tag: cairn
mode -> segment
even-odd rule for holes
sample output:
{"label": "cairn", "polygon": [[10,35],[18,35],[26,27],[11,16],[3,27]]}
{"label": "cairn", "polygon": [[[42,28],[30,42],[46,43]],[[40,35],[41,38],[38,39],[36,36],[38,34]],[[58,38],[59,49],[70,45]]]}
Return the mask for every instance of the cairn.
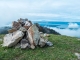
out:
{"label": "cairn", "polygon": [[43,47],[47,45],[48,46],[52,46],[53,45],[50,41],[49,42],[47,38],[44,38],[50,35],[48,34],[44,34],[40,32],[39,31],[38,27],[34,24],[31,23],[33,22],[29,21],[31,20],[25,19],[20,18],[20,19],[17,20],[19,21],[13,21],[12,24],[12,29],[8,30],[9,33],[4,36],[4,38],[2,46],[5,47],[13,47],[14,46],[16,48],[26,49],[27,48],[35,49],[37,47],[35,46]]}

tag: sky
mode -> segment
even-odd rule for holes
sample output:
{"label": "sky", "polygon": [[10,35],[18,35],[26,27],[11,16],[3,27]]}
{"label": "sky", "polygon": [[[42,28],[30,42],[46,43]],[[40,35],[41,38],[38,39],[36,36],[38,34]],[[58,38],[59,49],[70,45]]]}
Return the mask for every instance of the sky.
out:
{"label": "sky", "polygon": [[35,20],[42,21],[40,20],[45,21],[43,20],[48,21],[61,21],[76,22],[80,22],[80,0],[0,0],[0,26],[11,22],[15,20],[18,20],[20,18],[28,18],[28,19],[33,21]]}

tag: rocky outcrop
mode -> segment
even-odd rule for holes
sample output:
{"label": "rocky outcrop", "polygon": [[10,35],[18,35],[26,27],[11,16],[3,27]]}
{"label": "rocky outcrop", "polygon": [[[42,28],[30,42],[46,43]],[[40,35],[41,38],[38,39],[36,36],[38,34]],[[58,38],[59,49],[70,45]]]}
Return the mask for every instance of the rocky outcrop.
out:
{"label": "rocky outcrop", "polygon": [[59,35],[61,34],[52,29],[48,29],[50,28],[40,26],[38,23],[35,23],[35,24],[38,28],[40,32],[46,33],[49,34],[54,34]]}
{"label": "rocky outcrop", "polygon": [[52,46],[52,43],[47,40],[49,39],[45,39],[45,37],[49,37],[49,34],[40,33],[39,29],[38,28],[35,24],[31,24],[33,23],[27,19],[21,19],[23,18],[18,19],[17,23],[15,20],[12,24],[12,30],[11,28],[8,32],[10,33],[8,35],[7,33],[4,37],[3,44],[2,43],[3,47],[10,47],[15,46],[16,48],[20,47],[18,48],[24,49],[28,48],[35,49],[37,45],[38,46],[43,47],[47,45],[48,46]]}

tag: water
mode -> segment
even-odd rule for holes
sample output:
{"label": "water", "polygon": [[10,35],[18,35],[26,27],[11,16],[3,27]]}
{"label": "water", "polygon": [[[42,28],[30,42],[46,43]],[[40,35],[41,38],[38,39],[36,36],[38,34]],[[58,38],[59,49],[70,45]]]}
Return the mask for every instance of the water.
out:
{"label": "water", "polygon": [[80,22],[60,22],[48,21],[37,21],[37,23],[38,23],[42,26],[47,27],[51,29],[53,29],[58,32],[62,35],[65,35],[75,37],[80,37]]}

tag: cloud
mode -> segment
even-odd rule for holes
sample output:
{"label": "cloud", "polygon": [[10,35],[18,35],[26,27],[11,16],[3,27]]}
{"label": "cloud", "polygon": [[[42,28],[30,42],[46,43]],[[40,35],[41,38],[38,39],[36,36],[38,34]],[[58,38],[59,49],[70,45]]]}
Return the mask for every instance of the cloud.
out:
{"label": "cloud", "polygon": [[69,23],[68,28],[79,28],[79,25],[76,23]]}
{"label": "cloud", "polygon": [[80,21],[80,6],[79,8],[80,5],[79,0],[41,0],[43,1],[39,0],[34,0],[36,1],[32,0],[6,0],[8,1],[4,0],[0,0],[0,23],[3,23],[4,24],[10,21],[16,20],[21,17],[24,18],[28,18],[34,20],[38,20],[42,19],[43,21],[43,19],[48,20],[54,20],[59,21],[57,20],[64,21]]}
{"label": "cloud", "polygon": [[58,32],[62,35],[65,35],[75,37],[80,37],[79,31],[80,33],[80,28],[76,30],[65,29],[53,28],[51,28]]}

